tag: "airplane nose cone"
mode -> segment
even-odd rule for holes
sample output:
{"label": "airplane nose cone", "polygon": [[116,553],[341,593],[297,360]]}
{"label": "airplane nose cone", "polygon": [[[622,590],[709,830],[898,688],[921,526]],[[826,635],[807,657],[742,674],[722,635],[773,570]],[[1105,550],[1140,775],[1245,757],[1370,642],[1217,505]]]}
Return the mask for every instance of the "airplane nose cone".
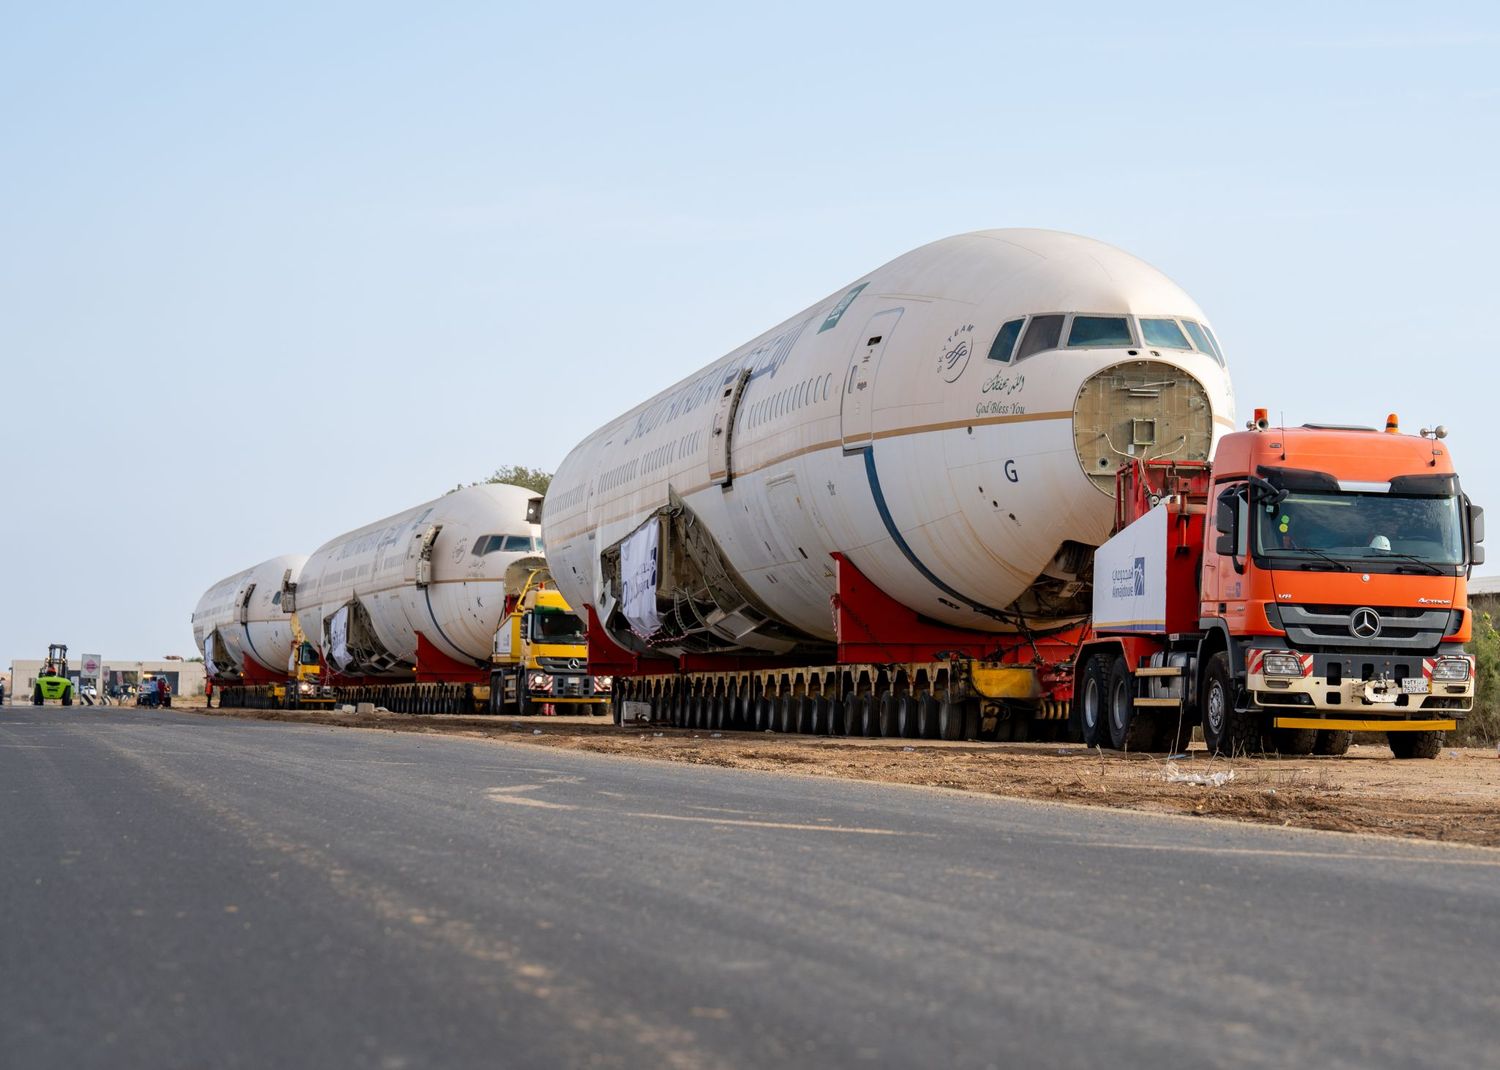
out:
{"label": "airplane nose cone", "polygon": [[1100,491],[1112,497],[1115,493],[1115,471],[1128,459],[1208,460],[1212,442],[1213,414],[1206,389],[1195,377],[1175,366],[1153,360],[1133,360],[1106,367],[1085,380],[1077,394],[1073,415],[1075,452],[1082,469]]}

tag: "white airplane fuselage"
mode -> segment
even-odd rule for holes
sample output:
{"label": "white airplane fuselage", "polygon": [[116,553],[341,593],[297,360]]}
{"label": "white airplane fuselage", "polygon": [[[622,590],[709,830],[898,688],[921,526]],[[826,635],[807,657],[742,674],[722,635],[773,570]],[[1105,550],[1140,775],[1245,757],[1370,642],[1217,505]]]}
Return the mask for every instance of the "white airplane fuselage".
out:
{"label": "white airplane fuselage", "polygon": [[216,583],[201,597],[192,616],[195,645],[205,658],[205,668],[211,678],[222,681],[244,675],[246,658],[251,658],[269,673],[285,673],[295,646],[291,617],[280,609],[282,582],[288,574],[295,583],[308,559],[306,555],[281,555],[234,574]]}
{"label": "white airplane fuselage", "polygon": [[[304,566],[297,593],[297,612],[302,631],[336,670],[362,675],[408,676],[417,661],[418,632],[444,656],[470,666],[488,666],[496,630],[504,616],[506,567],[514,561],[539,556],[539,528],[526,520],[527,505],[534,492],[501,483],[467,487],[334,538],[317,549]],[[357,603],[373,628],[381,652],[374,663],[355,667],[340,663],[330,648],[329,621]]]}
{"label": "white airplane fuselage", "polygon": [[[677,500],[701,523],[759,610],[813,641],[832,641],[833,552],[841,553],[884,593],[925,617],[957,627],[994,632],[1066,623],[1072,614],[1058,593],[1112,527],[1114,472],[1127,459],[1207,460],[1218,436],[1233,426],[1234,393],[1216,341],[1197,345],[1188,333],[1211,327],[1196,303],[1159,271],[1116,248],[1088,239],[1044,230],[967,233],[919,248],[856,281],[633,409],[584,439],[563,461],[547,493],[542,526],[558,588],[578,611],[590,604],[604,621],[620,603],[620,590],[604,580],[599,557]],[[1061,316],[1057,344],[1023,355],[1033,323],[1045,342],[1051,316]],[[1005,326],[1019,320],[1016,337],[1005,347]],[[751,636],[745,648],[775,649]],[[725,625],[722,640],[734,649],[733,629]]]}

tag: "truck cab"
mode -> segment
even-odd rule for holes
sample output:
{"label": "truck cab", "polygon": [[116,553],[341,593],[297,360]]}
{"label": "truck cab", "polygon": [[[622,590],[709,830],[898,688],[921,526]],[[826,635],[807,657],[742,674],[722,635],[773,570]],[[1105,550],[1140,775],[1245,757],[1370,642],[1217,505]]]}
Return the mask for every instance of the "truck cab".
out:
{"label": "truck cab", "polygon": [[538,706],[576,707],[578,713],[605,714],[610,698],[611,678],[589,674],[586,629],[558,590],[550,586],[545,565],[530,561],[514,566],[516,577],[507,576],[507,591],[519,589],[517,596],[507,596],[507,613],[496,634],[491,676],[490,698],[491,712],[527,715],[539,712]]}
{"label": "truck cab", "polygon": [[[1180,724],[1201,719],[1205,739],[1215,752],[1343,753],[1353,731],[1382,731],[1398,757],[1435,757],[1446,733],[1473,706],[1475,687],[1474,659],[1463,648],[1471,636],[1466,577],[1483,559],[1483,513],[1463,494],[1440,428],[1404,436],[1392,415],[1384,433],[1373,428],[1313,424],[1273,429],[1259,409],[1248,431],[1225,436],[1191,495],[1161,495],[1097,552],[1095,638],[1080,654],[1081,719],[1126,721],[1177,714]],[[1158,509],[1186,519],[1201,513],[1201,540],[1140,554],[1143,590],[1160,581],[1168,608],[1162,620],[1128,621],[1108,606],[1108,577],[1120,572],[1126,549],[1155,543],[1140,537]],[[1099,664],[1119,658],[1126,669],[1100,681]]]}

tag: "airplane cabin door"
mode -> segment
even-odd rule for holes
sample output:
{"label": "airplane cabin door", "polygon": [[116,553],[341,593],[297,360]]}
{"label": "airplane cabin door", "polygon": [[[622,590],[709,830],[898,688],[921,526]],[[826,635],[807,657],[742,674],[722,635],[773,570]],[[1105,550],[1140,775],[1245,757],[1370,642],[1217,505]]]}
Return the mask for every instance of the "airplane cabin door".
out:
{"label": "airplane cabin door", "polygon": [[853,350],[843,386],[841,405],[841,425],[843,449],[848,453],[868,448],[872,440],[875,378],[883,352],[903,312],[901,307],[878,312],[868,320]]}
{"label": "airplane cabin door", "polygon": [[750,376],[749,368],[742,368],[721,390],[712,419],[709,442],[709,478],[711,482],[727,488],[732,483],[732,436],[740,400]]}

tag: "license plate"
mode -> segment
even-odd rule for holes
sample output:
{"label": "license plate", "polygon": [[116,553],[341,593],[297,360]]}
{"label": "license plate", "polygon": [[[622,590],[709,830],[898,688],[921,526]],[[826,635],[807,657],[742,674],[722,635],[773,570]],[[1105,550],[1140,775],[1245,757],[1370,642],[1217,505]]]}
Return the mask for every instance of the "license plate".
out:
{"label": "license plate", "polygon": [[1402,681],[1402,689],[1404,693],[1411,694],[1425,694],[1429,693],[1429,682],[1425,677],[1417,678],[1412,678],[1408,677]]}

